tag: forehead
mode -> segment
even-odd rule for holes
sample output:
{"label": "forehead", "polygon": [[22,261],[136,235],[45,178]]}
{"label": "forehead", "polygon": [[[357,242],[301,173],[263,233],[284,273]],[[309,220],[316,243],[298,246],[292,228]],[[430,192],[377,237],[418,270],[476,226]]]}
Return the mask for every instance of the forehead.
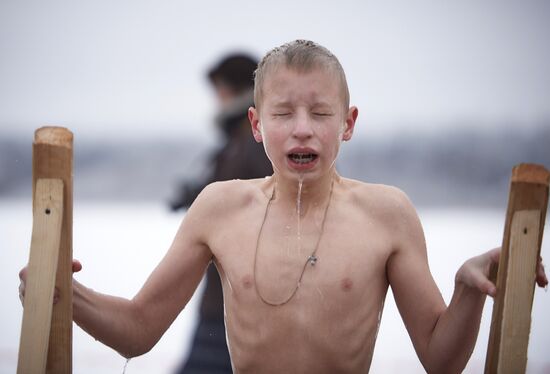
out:
{"label": "forehead", "polygon": [[276,105],[282,103],[298,104],[303,103],[313,104],[318,103],[325,103],[331,105],[340,105],[344,99],[341,86],[341,81],[335,70],[327,67],[316,67],[306,70],[300,70],[283,66],[278,66],[271,69],[265,78],[262,89],[263,95],[263,101],[265,105]]}

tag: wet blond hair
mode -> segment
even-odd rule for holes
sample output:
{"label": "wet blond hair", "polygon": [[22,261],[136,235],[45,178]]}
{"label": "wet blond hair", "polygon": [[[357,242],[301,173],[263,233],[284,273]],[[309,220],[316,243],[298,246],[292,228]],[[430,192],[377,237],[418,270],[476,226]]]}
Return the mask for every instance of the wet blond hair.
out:
{"label": "wet blond hair", "polygon": [[350,97],[346,77],[343,68],[335,55],[331,53],[328,49],[312,41],[299,39],[274,48],[265,55],[259,63],[254,75],[254,100],[255,106],[259,109],[263,94],[262,90],[265,79],[273,69],[282,65],[288,68],[294,69],[299,72],[309,72],[316,68],[327,68],[336,73],[340,80],[344,108],[346,112],[349,107]]}

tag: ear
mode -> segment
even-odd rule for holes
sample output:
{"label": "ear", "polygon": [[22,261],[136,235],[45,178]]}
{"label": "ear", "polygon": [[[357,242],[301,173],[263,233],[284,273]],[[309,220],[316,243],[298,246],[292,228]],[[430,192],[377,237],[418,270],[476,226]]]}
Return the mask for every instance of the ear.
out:
{"label": "ear", "polygon": [[248,118],[250,122],[254,139],[259,143],[263,141],[261,130],[261,126],[259,118],[259,114],[257,109],[251,106],[248,110]]}
{"label": "ear", "polygon": [[358,108],[354,106],[350,107],[346,116],[345,123],[345,128],[343,133],[342,138],[343,141],[347,141],[351,139],[356,121],[358,116]]}

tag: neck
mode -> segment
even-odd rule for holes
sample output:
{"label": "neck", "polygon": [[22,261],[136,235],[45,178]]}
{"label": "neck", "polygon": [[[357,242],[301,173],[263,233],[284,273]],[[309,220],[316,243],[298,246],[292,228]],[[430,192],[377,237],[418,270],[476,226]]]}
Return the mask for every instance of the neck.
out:
{"label": "neck", "polygon": [[[296,206],[299,194],[302,213],[304,215],[309,206],[316,206],[324,203],[329,195],[333,182],[338,182],[340,178],[335,169],[332,169],[320,178],[312,180],[305,175],[302,178],[290,179],[283,178],[276,174],[274,175],[275,183],[275,199],[285,204],[292,206]],[[300,180],[302,181],[300,189]]]}

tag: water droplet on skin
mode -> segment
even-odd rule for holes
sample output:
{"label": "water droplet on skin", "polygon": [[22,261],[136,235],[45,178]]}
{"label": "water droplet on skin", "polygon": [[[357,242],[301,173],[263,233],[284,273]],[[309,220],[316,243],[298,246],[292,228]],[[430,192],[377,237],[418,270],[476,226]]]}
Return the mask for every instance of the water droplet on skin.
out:
{"label": "water droplet on skin", "polygon": [[324,295],[320,289],[321,288],[317,287],[317,291],[322,299],[324,303]]}
{"label": "water droplet on skin", "polygon": [[374,340],[375,339],[376,341],[377,337],[380,327],[381,321],[384,305],[384,301],[382,301],[379,311],[377,320],[377,324],[375,336]]}
{"label": "water droplet on skin", "polygon": [[303,177],[304,176],[300,175],[298,186],[297,203],[296,207],[297,205],[296,211],[298,215],[299,216],[300,216],[301,210],[301,196],[303,184]]}
{"label": "water droplet on skin", "polygon": [[228,277],[227,279],[228,285],[231,292],[232,294],[233,292],[233,290],[232,285]]}

